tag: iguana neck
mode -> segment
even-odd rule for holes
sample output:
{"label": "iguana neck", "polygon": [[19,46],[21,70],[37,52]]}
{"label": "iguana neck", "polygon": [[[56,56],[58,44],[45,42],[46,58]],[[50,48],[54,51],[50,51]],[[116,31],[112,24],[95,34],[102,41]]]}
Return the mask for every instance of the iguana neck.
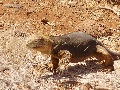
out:
{"label": "iguana neck", "polygon": [[52,45],[57,45],[59,43],[60,39],[60,37],[56,36],[50,36],[50,40],[52,41]]}

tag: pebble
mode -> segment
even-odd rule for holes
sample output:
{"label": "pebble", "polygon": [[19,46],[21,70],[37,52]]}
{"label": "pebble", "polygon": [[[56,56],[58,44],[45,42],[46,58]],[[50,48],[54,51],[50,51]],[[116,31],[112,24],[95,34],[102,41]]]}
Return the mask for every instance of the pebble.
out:
{"label": "pebble", "polygon": [[5,4],[4,7],[11,8],[23,9],[23,6],[19,4]]}
{"label": "pebble", "polygon": [[0,4],[3,4],[2,0],[1,2],[0,0]]}

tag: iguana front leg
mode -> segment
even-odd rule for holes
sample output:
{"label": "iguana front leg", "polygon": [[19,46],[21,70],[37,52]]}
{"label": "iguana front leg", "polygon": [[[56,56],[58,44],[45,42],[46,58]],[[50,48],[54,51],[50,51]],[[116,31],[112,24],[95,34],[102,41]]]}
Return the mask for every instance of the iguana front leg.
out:
{"label": "iguana front leg", "polygon": [[56,72],[59,66],[59,59],[52,56],[51,57],[52,67],[51,67],[54,74],[56,74]]}
{"label": "iguana front leg", "polygon": [[[60,50],[57,55],[53,54],[51,54],[51,61],[52,65],[50,65],[54,74],[58,73],[60,70],[60,69],[62,70],[63,69],[63,70],[66,69],[66,68],[68,65],[70,61],[71,57],[71,53],[69,51],[65,50]],[[61,69],[61,67],[63,64],[64,66],[65,67]]]}
{"label": "iguana front leg", "polygon": [[[60,50],[59,53],[59,55],[61,58],[59,62],[59,67],[62,71],[67,69],[69,62],[70,64],[70,60],[72,56],[72,55],[69,51],[65,50]],[[63,66],[63,67],[62,68],[62,66]]]}

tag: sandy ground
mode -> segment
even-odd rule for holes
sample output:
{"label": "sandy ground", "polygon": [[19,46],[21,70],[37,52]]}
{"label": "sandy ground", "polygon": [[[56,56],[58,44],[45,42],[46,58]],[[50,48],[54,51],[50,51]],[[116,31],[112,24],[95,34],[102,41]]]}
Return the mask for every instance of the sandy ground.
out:
{"label": "sandy ground", "polygon": [[82,31],[92,35],[102,42],[106,47],[113,51],[120,53],[120,4],[119,0],[106,0],[108,1],[102,0],[28,0],[1,0],[0,3],[0,90],[120,90],[120,59],[114,62],[115,71],[109,72],[106,71],[102,72],[100,67],[99,69],[92,60],[90,61],[74,64],[70,63],[67,72],[66,70],[61,74],[57,75],[53,75],[51,72],[46,69],[40,70],[44,65],[50,61],[50,55],[45,55],[40,52],[34,51],[27,48],[26,45],[29,40],[34,38],[40,35],[60,35],[71,32],[78,31]]}

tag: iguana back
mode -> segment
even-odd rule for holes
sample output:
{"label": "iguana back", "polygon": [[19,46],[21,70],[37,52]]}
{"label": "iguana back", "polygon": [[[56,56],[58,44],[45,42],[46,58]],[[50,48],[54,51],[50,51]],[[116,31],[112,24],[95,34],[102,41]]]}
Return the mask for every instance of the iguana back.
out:
{"label": "iguana back", "polygon": [[86,55],[92,53],[97,49],[93,47],[97,46],[95,45],[101,45],[101,44],[98,40],[91,36],[85,33],[81,32],[75,32],[67,34],[66,34],[59,36],[52,36],[49,38],[53,40],[53,51],[55,52],[59,52],[59,50],[66,50],[70,51],[73,55],[81,55],[79,54],[83,55]]}

